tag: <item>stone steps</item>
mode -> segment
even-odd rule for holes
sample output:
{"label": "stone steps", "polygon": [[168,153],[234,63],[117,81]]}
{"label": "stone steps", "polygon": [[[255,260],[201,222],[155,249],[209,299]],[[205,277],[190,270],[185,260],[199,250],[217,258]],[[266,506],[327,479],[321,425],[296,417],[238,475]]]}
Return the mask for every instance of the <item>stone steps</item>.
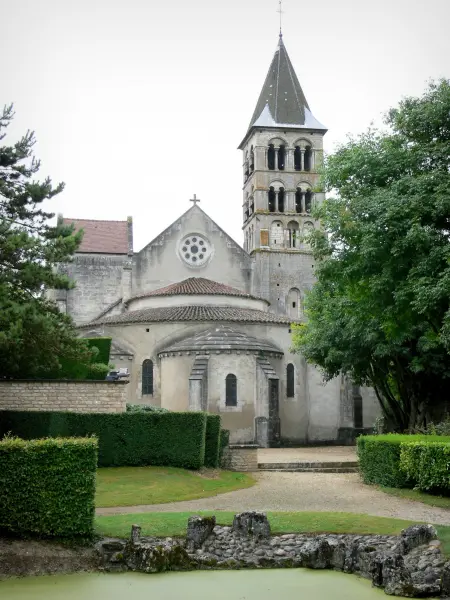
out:
{"label": "stone steps", "polygon": [[263,471],[305,472],[324,473],[354,473],[358,472],[358,461],[330,462],[317,462],[301,461],[303,462],[289,463],[258,463],[258,470]]}

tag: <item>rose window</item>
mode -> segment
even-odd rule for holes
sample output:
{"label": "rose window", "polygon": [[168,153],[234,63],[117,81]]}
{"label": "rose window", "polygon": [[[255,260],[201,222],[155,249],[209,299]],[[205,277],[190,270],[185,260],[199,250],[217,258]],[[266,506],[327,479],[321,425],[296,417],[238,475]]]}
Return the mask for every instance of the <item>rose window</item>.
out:
{"label": "rose window", "polygon": [[182,238],[179,248],[179,254],[184,261],[191,266],[196,267],[204,266],[209,259],[212,252],[212,248],[210,243],[204,236],[197,234],[191,234]]}

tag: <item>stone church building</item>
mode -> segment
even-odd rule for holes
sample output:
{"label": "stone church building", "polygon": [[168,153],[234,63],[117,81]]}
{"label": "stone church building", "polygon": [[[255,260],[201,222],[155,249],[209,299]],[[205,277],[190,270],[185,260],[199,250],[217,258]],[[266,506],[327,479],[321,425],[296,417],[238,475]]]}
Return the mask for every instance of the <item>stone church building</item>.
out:
{"label": "stone church building", "polygon": [[203,211],[195,196],[189,209],[140,251],[134,253],[132,221],[99,221],[64,218],[64,222],[84,230],[84,238],[73,262],[62,267],[77,284],[73,290],[54,293],[60,309],[73,317],[83,336],[111,336],[113,341],[111,362],[130,371],[129,402],[157,405],[172,410],[205,410],[222,415],[223,427],[229,428],[233,443],[256,442],[260,444],[331,442],[351,436],[354,430],[371,427],[378,412],[378,402],[370,390],[355,388],[339,377],[325,385],[320,372],[292,350],[291,323],[303,320],[304,294],[314,283],[313,258],[304,236],[319,224],[310,216],[313,206],[323,200],[324,194],[317,191],[318,179],[317,169],[322,160],[324,127],[312,114],[281,37],[248,128],[239,147],[243,154],[243,248]]}

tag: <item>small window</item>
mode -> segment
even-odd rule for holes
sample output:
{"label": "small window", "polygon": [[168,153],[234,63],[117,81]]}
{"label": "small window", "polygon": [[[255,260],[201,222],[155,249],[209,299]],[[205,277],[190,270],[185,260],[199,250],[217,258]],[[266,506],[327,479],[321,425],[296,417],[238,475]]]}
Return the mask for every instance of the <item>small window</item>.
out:
{"label": "small window", "polygon": [[305,147],[304,160],[304,171],[309,171],[311,170],[312,160],[312,150],[310,146]]}
{"label": "small window", "polygon": [[286,373],[287,381],[286,387],[287,391],[287,397],[291,398],[294,397],[295,393],[294,376],[294,365],[291,363],[287,365]]}
{"label": "small window", "polygon": [[143,362],[142,369],[142,395],[153,395],[153,361],[148,359]]}
{"label": "small window", "polygon": [[275,191],[273,187],[270,187],[268,194],[268,206],[269,212],[275,212],[275,200],[276,196]]}
{"label": "small window", "polygon": [[278,169],[280,170],[284,170],[285,166],[285,149],[284,145],[282,145],[279,147],[278,154]]}
{"label": "small window", "polygon": [[294,152],[294,167],[296,171],[300,171],[301,169],[301,154],[300,147],[298,146],[296,146]]}
{"label": "small window", "polygon": [[292,302],[292,307],[295,308],[296,308],[296,302],[294,302],[296,301]]}
{"label": "small window", "polygon": [[269,147],[267,155],[268,165],[268,169],[270,170],[274,170],[275,168],[275,149],[273,144],[270,144]]}
{"label": "small window", "polygon": [[228,374],[226,378],[226,396],[225,405],[228,407],[237,407],[237,377],[233,374]]}

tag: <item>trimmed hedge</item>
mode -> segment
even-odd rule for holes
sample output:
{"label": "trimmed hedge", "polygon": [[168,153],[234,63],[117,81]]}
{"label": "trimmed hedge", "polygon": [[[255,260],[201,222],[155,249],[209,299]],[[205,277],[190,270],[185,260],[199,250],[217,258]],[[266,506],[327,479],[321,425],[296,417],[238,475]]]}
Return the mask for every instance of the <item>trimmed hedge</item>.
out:
{"label": "trimmed hedge", "polygon": [[448,495],[450,492],[450,441],[436,442],[421,441],[419,442],[407,442],[401,444],[400,467],[410,480],[415,482],[417,488],[423,491],[431,491]]}
{"label": "trimmed hedge", "polygon": [[160,413],[153,412],[94,413],[0,411],[0,435],[10,432],[23,438],[30,439],[45,437],[83,437],[96,434],[99,441],[98,465],[103,467],[112,466],[133,466],[156,465],[198,469],[204,465],[205,448],[206,414],[198,412],[178,413],[174,412]]}
{"label": "trimmed hedge", "polygon": [[98,352],[94,358],[94,363],[102,363],[107,365],[109,364],[112,339],[111,337],[99,337],[97,338],[82,338],[87,341],[88,348],[97,348]]}
{"label": "trimmed hedge", "polygon": [[388,487],[413,487],[417,481],[410,477],[408,472],[401,468],[400,459],[403,446],[419,442],[425,443],[450,441],[450,438],[443,438],[443,436],[387,434],[380,435],[361,436],[357,438],[357,451],[359,459],[359,467],[364,482],[370,484],[377,484]]}
{"label": "trimmed hedge", "polygon": [[225,448],[229,445],[230,431],[226,429],[221,429],[220,436],[220,445],[219,460],[219,464],[222,465],[222,460]]}
{"label": "trimmed hedge", "polygon": [[205,466],[215,468],[219,466],[220,445],[221,423],[221,419],[220,415],[216,415],[208,414],[207,418],[205,444]]}
{"label": "trimmed hedge", "polygon": [[0,444],[0,528],[10,533],[25,535],[33,534],[44,537],[84,538],[93,536],[95,506],[94,502],[96,482],[97,454],[97,439],[48,439],[27,441],[16,438],[5,438]]}

